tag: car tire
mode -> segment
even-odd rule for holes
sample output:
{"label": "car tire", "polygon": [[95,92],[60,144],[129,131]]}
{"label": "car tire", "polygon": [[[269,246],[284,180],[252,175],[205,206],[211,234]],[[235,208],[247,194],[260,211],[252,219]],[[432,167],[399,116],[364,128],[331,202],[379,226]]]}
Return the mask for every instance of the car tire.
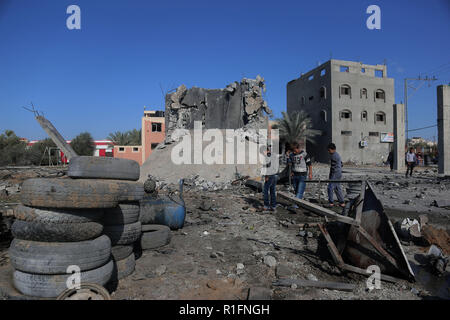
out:
{"label": "car tire", "polygon": [[131,244],[139,239],[141,235],[141,223],[139,222],[129,224],[121,225],[116,225],[104,226],[104,234],[109,237],[113,246],[120,245],[127,245]]}
{"label": "car tire", "polygon": [[139,202],[135,203],[120,203],[117,207],[104,210],[105,214],[102,221],[106,225],[117,225],[134,223],[139,220],[140,209]]}
{"label": "car tire", "polygon": [[52,243],[13,239],[9,251],[10,262],[14,269],[27,273],[52,275],[53,274],[66,274],[68,266],[76,265],[83,271],[92,270],[106,263],[111,258],[111,244],[110,239],[103,235],[93,240],[61,243],[53,242]]}
{"label": "car tire", "polygon": [[123,159],[107,157],[81,156],[71,158],[68,169],[67,175],[72,178],[81,179],[104,179],[125,180],[138,181],[140,174],[140,167],[137,161],[127,159]]}
{"label": "car tire", "polygon": [[130,181],[111,180],[114,181],[118,186],[119,190],[119,194],[118,201],[123,203],[124,202],[136,202],[142,200],[144,196],[144,190],[143,183],[131,181]]}
{"label": "car tire", "polygon": [[155,225],[142,225],[142,233],[140,241],[141,246],[142,250],[149,250],[161,247],[170,243],[171,237],[170,228],[164,225],[159,225],[153,224]]}
{"label": "car tire", "polygon": [[66,224],[64,223],[51,223],[31,222],[16,220],[13,224],[11,230],[13,237],[19,239],[23,240],[47,242],[76,242],[90,240],[99,237],[102,233],[103,229],[103,225],[97,222],[75,223]]}
{"label": "car tire", "polygon": [[117,246],[113,246],[111,250],[112,257],[113,257],[115,261],[119,261],[124,259],[133,253],[134,247],[133,245],[119,245]]}
{"label": "car tire", "polygon": [[112,208],[118,206],[119,196],[123,191],[123,187],[118,182],[103,180],[92,180],[88,179],[84,180],[49,178],[51,179],[38,178],[34,178],[23,181],[21,192],[21,201],[24,205],[33,207],[56,208]]}
{"label": "car tire", "polygon": [[18,220],[31,222],[50,223],[62,223],[66,224],[75,223],[98,222],[103,217],[104,211],[101,209],[83,209],[79,210],[73,209],[62,209],[52,208],[54,209],[36,208],[29,207],[22,205],[18,205],[14,210],[14,217]]}
{"label": "car tire", "polygon": [[118,261],[114,261],[114,267],[113,271],[112,280],[120,280],[125,278],[133,273],[135,269],[135,259],[134,252],[124,259]]}
{"label": "car tire", "polygon": [[[72,275],[67,273],[54,275],[32,274],[16,270],[13,274],[13,282],[16,289],[23,294],[28,296],[46,298],[55,298],[67,289],[67,282]],[[81,283],[95,283],[104,286],[112,277],[114,265],[112,259],[109,262],[100,267],[80,273]]]}

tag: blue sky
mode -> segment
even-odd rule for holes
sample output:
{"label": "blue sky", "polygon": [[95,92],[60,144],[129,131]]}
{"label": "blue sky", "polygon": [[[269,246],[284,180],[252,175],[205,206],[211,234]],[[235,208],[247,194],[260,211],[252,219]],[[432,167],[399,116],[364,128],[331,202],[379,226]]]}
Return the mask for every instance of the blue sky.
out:
{"label": "blue sky", "polygon": [[[403,78],[421,75],[435,75],[440,79],[429,86],[425,84],[411,95],[409,101],[410,129],[436,124],[436,85],[450,83],[450,0],[420,0],[372,1],[357,0],[289,1],[192,1],[96,0],[0,0],[0,131],[11,129],[21,136],[31,139],[39,139],[47,137],[31,114],[22,108],[32,101],[68,140],[83,131],[89,131],[97,139],[104,139],[110,132],[139,128],[143,106],[163,110],[164,102],[161,88],[168,91],[181,84],[211,88],[222,88],[232,81],[261,74],[266,80],[266,99],[277,117],[286,109],[286,83],[330,58],[360,61],[370,64],[387,63],[389,76],[395,79],[395,102],[403,101]],[[381,7],[381,30],[367,30],[366,25],[366,9],[371,3]],[[75,4],[81,8],[81,30],[68,30],[66,26],[67,6]],[[433,138],[438,130],[431,128],[410,135]],[[420,82],[410,82],[415,88]]]}

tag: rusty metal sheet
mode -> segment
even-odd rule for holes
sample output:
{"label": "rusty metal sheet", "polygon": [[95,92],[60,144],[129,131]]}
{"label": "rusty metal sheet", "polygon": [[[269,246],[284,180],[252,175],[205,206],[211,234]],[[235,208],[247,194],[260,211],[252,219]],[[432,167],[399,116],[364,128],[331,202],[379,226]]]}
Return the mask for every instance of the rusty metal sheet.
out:
{"label": "rusty metal sheet", "polygon": [[365,191],[362,212],[360,216],[360,226],[352,225],[348,231],[346,246],[342,252],[342,256],[345,262],[363,269],[367,269],[370,265],[377,265],[382,273],[414,280],[414,274],[405,255],[402,247],[396,235],[392,225],[381,203],[369,182],[367,183]]}

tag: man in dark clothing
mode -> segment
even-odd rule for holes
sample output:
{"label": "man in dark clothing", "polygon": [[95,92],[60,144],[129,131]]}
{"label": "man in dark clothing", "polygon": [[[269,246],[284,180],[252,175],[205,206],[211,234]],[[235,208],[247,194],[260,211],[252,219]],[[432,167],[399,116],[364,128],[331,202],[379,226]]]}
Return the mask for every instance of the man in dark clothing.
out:
{"label": "man in dark clothing", "polygon": [[390,170],[393,171],[394,163],[394,155],[393,151],[390,151],[388,156],[387,161],[388,162],[390,166]]}
{"label": "man in dark clothing", "polygon": [[[340,155],[336,151],[336,147],[334,143],[330,143],[328,146],[328,151],[331,157],[330,158],[331,162],[330,163],[330,167],[329,180],[342,180],[342,163]],[[333,192],[335,192],[341,207],[345,207],[345,202],[340,183],[330,182],[328,185],[328,198],[330,207],[334,206]]]}

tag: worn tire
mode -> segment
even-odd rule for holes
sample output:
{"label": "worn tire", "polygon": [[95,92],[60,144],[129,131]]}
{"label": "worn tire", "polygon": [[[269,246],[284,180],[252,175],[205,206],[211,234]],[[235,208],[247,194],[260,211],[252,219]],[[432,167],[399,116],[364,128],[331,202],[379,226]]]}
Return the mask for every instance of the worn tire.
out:
{"label": "worn tire", "polygon": [[21,202],[25,205],[34,207],[59,208],[112,208],[117,206],[119,200],[119,196],[124,189],[119,184],[112,181],[102,180],[87,180],[64,179],[52,178],[50,179],[38,178],[30,179],[23,182],[21,193]]}
{"label": "worn tire", "polygon": [[142,225],[142,233],[140,242],[142,250],[148,250],[157,248],[169,244],[171,239],[171,235],[170,228],[164,225],[159,225],[153,224],[155,225]]}
{"label": "worn tire", "polygon": [[144,188],[142,183],[138,182],[129,181],[111,180],[118,185],[119,191],[119,199],[118,197],[119,202],[136,202],[141,200],[144,196]]}
{"label": "worn tire", "polygon": [[117,246],[113,246],[111,250],[111,252],[112,256],[115,261],[119,261],[124,259],[128,257],[129,255],[133,253],[134,246],[132,245],[119,245]]}
{"label": "worn tire", "polygon": [[127,159],[123,159],[107,157],[81,156],[71,158],[68,169],[67,175],[72,178],[83,179],[89,178],[92,179],[104,179],[125,180],[138,181],[140,174],[140,167],[137,161]]}
{"label": "worn tire", "polygon": [[18,220],[31,222],[50,223],[65,223],[63,224],[77,223],[96,222],[100,220],[103,216],[104,212],[102,209],[83,209],[79,210],[73,209],[56,209],[58,208],[49,209],[41,208],[43,209],[29,207],[22,205],[18,205],[14,210],[14,217]]}
{"label": "worn tire", "polygon": [[102,233],[103,229],[103,225],[97,222],[75,223],[63,224],[65,223],[51,223],[31,222],[16,220],[13,224],[11,230],[13,237],[18,239],[25,240],[47,242],[76,242],[90,240],[99,237]]}
{"label": "worn tire", "polygon": [[135,268],[135,259],[134,252],[124,259],[116,261],[114,261],[114,266],[113,273],[111,279],[114,280],[120,280],[130,275],[134,272]]}
{"label": "worn tire", "polygon": [[115,208],[105,209],[105,214],[102,221],[106,225],[117,225],[134,223],[139,220],[140,209],[139,202],[135,203],[121,203]]}
{"label": "worn tire", "polygon": [[13,239],[9,251],[10,260],[13,267],[17,270],[28,273],[37,274],[45,274],[49,275],[56,274],[65,274],[68,266],[73,265],[79,266],[81,271],[85,271],[94,269],[104,264],[110,259],[111,253],[111,243],[109,238],[104,235],[93,240],[77,242],[57,243],[40,242],[16,239]]}
{"label": "worn tire", "polygon": [[149,197],[144,197],[144,199],[140,201],[140,211],[139,220],[143,224],[154,224],[158,215],[163,215],[165,210],[166,204],[163,199],[159,198]]}
{"label": "worn tire", "polygon": [[109,237],[113,246],[120,245],[126,245],[131,244],[139,239],[141,234],[141,224],[139,221],[134,223],[122,225],[118,225],[104,226],[104,234]]}
{"label": "worn tire", "polygon": [[[13,275],[13,280],[15,288],[24,295],[36,297],[49,298],[55,298],[65,290],[68,288],[66,282],[71,275],[72,274],[44,275],[26,273],[16,270]],[[95,283],[103,286],[110,280],[113,273],[114,265],[112,259],[109,262],[95,269],[83,272],[81,272],[81,283]]]}

